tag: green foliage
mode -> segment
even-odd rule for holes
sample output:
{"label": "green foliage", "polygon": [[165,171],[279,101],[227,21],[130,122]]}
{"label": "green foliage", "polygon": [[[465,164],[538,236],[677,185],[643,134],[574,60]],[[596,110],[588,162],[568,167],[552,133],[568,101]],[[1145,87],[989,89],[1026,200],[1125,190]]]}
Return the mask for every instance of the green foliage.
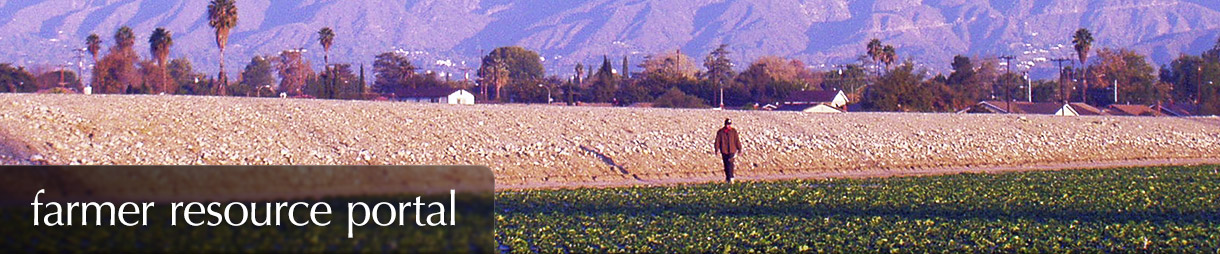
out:
{"label": "green foliage", "polygon": [[1074,48],[1078,55],[1078,59],[1079,63],[1083,64],[1087,63],[1089,53],[1094,39],[1091,32],[1085,28],[1081,28],[1074,32],[1072,39],[1072,43]]}
{"label": "green foliage", "polygon": [[974,253],[1183,252],[1220,249],[1220,227],[1215,226],[1220,208],[1220,175],[1218,166],[1051,171],[997,174],[963,174],[927,177],[809,180],[641,187],[499,192],[496,198],[496,241],[508,252],[576,252],[589,253],[622,252],[681,253],[759,252],[790,253],[918,253],[929,252]]}
{"label": "green foliage", "polygon": [[414,89],[419,88],[418,83],[408,81],[415,76],[416,68],[407,56],[392,52],[384,52],[376,56],[374,61],[373,68],[375,79],[372,90],[378,93],[388,94],[404,88],[409,89]]}
{"label": "green foliage", "polygon": [[10,64],[4,63],[0,65],[0,92],[13,93],[28,93],[37,91],[38,88],[34,76],[22,67],[14,67]]}
{"label": "green foliage", "polygon": [[[80,80],[75,72],[68,70],[56,70],[52,71],[46,72],[35,77],[35,82],[37,85],[37,90],[41,90],[55,88],[64,88],[79,89],[81,86]],[[62,81],[64,84],[60,85]]]}
{"label": "green foliage", "polygon": [[706,56],[703,64],[707,71],[704,74],[703,78],[709,81],[714,85],[730,85],[736,75],[733,69],[733,63],[729,56],[730,52],[727,44],[722,44]]}
{"label": "green foliage", "polygon": [[858,99],[869,84],[869,77],[865,69],[862,65],[854,64],[843,66],[839,69],[826,72],[823,79],[822,88],[829,90],[840,90],[854,99]]}
{"label": "green foliage", "polygon": [[90,34],[86,39],[86,50],[90,53],[92,57],[95,62],[98,60],[98,56],[102,47],[102,41],[97,34]]}
{"label": "green foliage", "polygon": [[144,83],[143,76],[137,65],[140,61],[139,57],[132,47],[134,43],[134,35],[129,27],[124,26],[116,31],[114,38],[117,44],[93,67],[92,84],[93,93],[104,94],[111,94],[134,93],[139,92]]}
{"label": "green foliage", "polygon": [[170,61],[167,70],[169,76],[177,87],[176,94],[201,95],[207,95],[211,88],[206,86],[207,84],[206,75],[195,72],[190,61],[184,58],[179,58]]}
{"label": "green foliage", "polygon": [[613,72],[613,67],[608,57],[605,57],[602,65],[597,71],[594,77],[591,81],[590,90],[588,94],[590,101],[599,102],[611,102],[615,100],[618,88],[619,77]]}
{"label": "green foliage", "polygon": [[301,51],[297,50],[286,50],[281,52],[276,61],[275,67],[280,78],[279,92],[283,92],[290,96],[297,96],[305,94],[304,88],[311,79],[315,79],[316,75],[310,66],[310,61],[304,58]]}
{"label": "green foliage", "polygon": [[315,98],[324,99],[356,99],[362,96],[364,84],[360,83],[358,77],[352,70],[350,64],[335,64],[329,71],[325,71],[314,78],[309,79],[309,81],[303,89],[306,94]]}
{"label": "green foliage", "polygon": [[318,31],[318,39],[321,46],[322,44],[325,53],[324,58],[324,63],[329,67],[329,51],[332,46],[334,41],[335,35],[334,31],[329,27],[324,27]]}
{"label": "green foliage", "polygon": [[[273,76],[273,68],[270,59],[260,56],[254,56],[247,65],[241,74],[241,80],[238,85],[230,87],[230,94],[252,96],[278,96],[276,92],[275,80]],[[243,87],[238,89],[232,88],[239,86]]]}
{"label": "green foliage", "polygon": [[[545,70],[541,63],[541,58],[538,53],[518,46],[497,48],[484,57],[477,73],[483,80],[481,84],[495,88],[494,91],[487,91],[487,93],[495,92],[495,100],[502,100],[500,93],[505,86],[523,86],[534,85],[545,76]],[[485,92],[482,96],[488,96]]]}
{"label": "green foliage", "polygon": [[708,107],[704,100],[698,97],[689,95],[683,92],[679,89],[675,87],[670,89],[668,92],[662,95],[655,100],[653,106],[661,108],[708,108]]}
{"label": "green foliage", "polygon": [[151,55],[157,60],[157,65],[163,66],[167,64],[168,56],[170,52],[170,49],[174,43],[172,33],[167,29],[159,27],[154,30],[149,39]]}
{"label": "green foliage", "polygon": [[916,72],[912,63],[906,62],[880,78],[877,84],[868,88],[865,94],[864,107],[869,110],[880,111],[932,111],[935,97],[933,93],[935,89],[924,86],[925,71],[921,70]]}
{"label": "green foliage", "polygon": [[135,36],[132,29],[127,26],[123,26],[117,29],[113,37],[116,43],[117,49],[121,50],[125,50],[130,49],[134,46],[135,40]]}
{"label": "green foliage", "polygon": [[[736,81],[746,87],[751,97],[750,102],[756,102],[769,103],[781,101],[792,92],[805,90],[811,87],[807,79],[813,75],[805,67],[805,63],[774,56],[764,56],[753,63],[744,71],[738,75]],[[741,105],[741,101],[734,104]]]}

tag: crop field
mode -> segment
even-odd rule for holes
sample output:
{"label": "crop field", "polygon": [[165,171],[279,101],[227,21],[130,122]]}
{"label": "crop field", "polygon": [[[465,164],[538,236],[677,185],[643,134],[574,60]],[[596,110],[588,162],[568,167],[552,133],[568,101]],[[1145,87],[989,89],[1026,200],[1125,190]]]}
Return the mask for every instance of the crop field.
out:
{"label": "crop field", "polygon": [[891,252],[932,251],[961,252],[1061,252],[1067,250],[1122,252],[1150,250],[1177,252],[1220,253],[1220,193],[1220,166],[1195,166],[1030,172],[998,174],[963,174],[929,177],[811,180],[599,189],[545,190],[501,192],[496,195],[496,239],[502,251],[519,252],[849,252]]}

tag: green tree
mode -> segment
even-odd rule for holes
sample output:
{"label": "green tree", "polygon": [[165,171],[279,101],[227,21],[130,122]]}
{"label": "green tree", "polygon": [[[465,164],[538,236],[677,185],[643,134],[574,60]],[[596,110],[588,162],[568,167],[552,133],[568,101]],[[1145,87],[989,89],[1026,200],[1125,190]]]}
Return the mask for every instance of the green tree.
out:
{"label": "green tree", "polygon": [[973,63],[968,56],[956,55],[951,65],[953,70],[949,77],[947,77],[946,84],[956,96],[951,97],[947,103],[955,108],[962,108],[970,106],[987,97],[987,94],[981,86]]}
{"label": "green tree", "polygon": [[96,64],[98,61],[98,56],[100,52],[102,45],[102,41],[97,34],[90,34],[86,39],[86,47],[87,51],[91,54],[93,61]]}
{"label": "green tree", "polygon": [[275,80],[273,76],[273,68],[270,59],[260,56],[254,56],[241,74],[241,85],[251,90],[246,92],[246,96],[276,96],[276,92]]}
{"label": "green tree", "polygon": [[897,59],[896,48],[891,45],[885,45],[882,50],[880,56],[881,62],[885,64],[887,71],[890,67]]}
{"label": "green tree", "polygon": [[228,39],[229,34],[232,28],[236,26],[238,21],[238,11],[234,0],[211,0],[207,12],[209,26],[213,28],[215,32],[216,42],[219,49],[219,63],[220,71],[218,75],[219,83],[219,87],[216,88],[220,95],[225,95],[226,87],[228,83],[224,65],[224,54]]}
{"label": "green tree", "polygon": [[10,64],[6,63],[0,63],[0,92],[11,93],[27,93],[36,92],[38,88],[34,76],[22,67],[14,67]]}
{"label": "green tree", "polygon": [[[733,81],[733,77],[736,76],[732,68],[733,63],[729,57],[730,52],[727,48],[728,44],[722,44],[706,56],[703,64],[706,70],[704,79],[708,81],[719,89],[722,89],[727,86],[732,85],[728,83]],[[724,107],[723,102],[717,101],[719,106]]]}
{"label": "green tree", "polygon": [[172,33],[168,30],[164,28],[156,28],[149,38],[150,50],[151,55],[156,59],[156,63],[160,66],[165,66],[167,63],[170,50],[174,43]]}
{"label": "green tree", "polygon": [[359,98],[362,84],[359,84],[358,77],[352,70],[350,64],[336,64],[333,68],[318,75],[314,78],[310,80],[304,89],[305,93],[316,98],[325,99],[348,99]]}
{"label": "green tree", "polygon": [[870,40],[866,46],[866,55],[871,59],[874,64],[876,72],[880,74],[880,67],[884,52],[884,46],[880,40],[875,38]]}
{"label": "green tree", "polygon": [[869,78],[865,66],[856,64],[849,64],[838,69],[825,73],[821,87],[827,90],[842,90],[851,102],[857,102],[862,98],[863,92],[869,84]]}
{"label": "green tree", "polygon": [[603,56],[603,63],[596,73],[591,85],[590,101],[601,102],[611,102],[615,100],[617,92],[618,80],[617,76],[613,72],[613,68],[609,59],[610,58]]}
{"label": "green tree", "polygon": [[[1097,85],[1093,89],[1101,91],[1101,96],[1089,99],[1103,106],[1113,103],[1131,103],[1149,105],[1168,100],[1171,87],[1159,86],[1153,66],[1147,62],[1144,56],[1126,49],[1111,49],[1107,48],[1098,51],[1099,61],[1090,66],[1092,83]],[[1119,101],[1114,101],[1113,94],[1113,85],[1117,80]]]}
{"label": "green tree", "polygon": [[802,77],[811,75],[802,62],[795,60],[791,60],[775,56],[764,56],[755,61],[747,69],[737,76],[737,82],[747,87],[753,101],[766,103],[777,102],[788,96],[791,92],[805,90],[811,88],[810,83]]}
{"label": "green tree", "polygon": [[206,75],[195,71],[190,61],[184,58],[178,58],[170,61],[167,68],[169,76],[177,86],[176,93],[190,95],[207,95],[210,90],[206,85]]}
{"label": "green tree", "polygon": [[116,44],[94,67],[92,84],[95,93],[104,94],[133,93],[144,90],[142,86],[144,82],[140,70],[136,67],[140,60],[133,48],[135,38],[131,28],[125,26],[116,30],[114,37]]}
{"label": "green tree", "polygon": [[936,90],[924,87],[925,71],[915,71],[913,62],[905,62],[879,79],[876,85],[869,87],[862,104],[868,109],[878,111],[932,111],[935,97],[931,92]]}
{"label": "green tree", "polygon": [[654,102],[653,106],[661,108],[708,108],[704,100],[698,97],[686,94],[681,90],[676,87],[668,89],[666,93],[658,97]]}
{"label": "green tree", "polygon": [[416,82],[410,82],[415,75],[416,68],[407,56],[393,52],[385,52],[376,56],[373,66],[373,70],[375,73],[375,79],[373,87],[373,91],[384,94],[388,94],[393,93],[401,88],[407,88],[412,89],[419,88]]}
{"label": "green tree", "polygon": [[301,50],[285,50],[280,53],[275,62],[275,68],[281,80],[278,91],[286,93],[291,96],[297,96],[307,94],[303,89],[316,75],[310,67],[311,63],[303,57]]}
{"label": "green tree", "polygon": [[624,79],[630,79],[631,77],[631,73],[630,73],[628,57],[624,56],[622,59],[621,68],[622,68],[621,75]]}
{"label": "green tree", "polygon": [[1077,52],[1079,63],[1083,65],[1087,62],[1091,48],[1094,39],[1091,33],[1088,29],[1084,28],[1080,28],[1073,34],[1072,39],[1072,43],[1076,52]]}
{"label": "green tree", "polygon": [[325,66],[329,66],[329,59],[328,61],[329,51],[334,41],[335,35],[334,31],[329,27],[325,27],[318,31],[318,36],[319,42],[322,46],[324,50],[324,62]]}
{"label": "green tree", "polygon": [[495,90],[494,100],[501,101],[501,92],[503,87],[511,85],[514,86],[533,85],[544,76],[545,70],[541,63],[541,58],[537,52],[532,51],[517,46],[501,47],[494,50],[482,58],[482,64],[477,73],[484,81],[492,81],[490,85],[494,86]]}

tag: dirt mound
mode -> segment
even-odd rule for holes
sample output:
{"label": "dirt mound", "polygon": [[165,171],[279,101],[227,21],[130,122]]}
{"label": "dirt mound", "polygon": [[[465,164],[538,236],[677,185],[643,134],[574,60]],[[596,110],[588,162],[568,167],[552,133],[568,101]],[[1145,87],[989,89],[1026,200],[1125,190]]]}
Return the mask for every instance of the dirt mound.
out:
{"label": "dirt mound", "polygon": [[597,182],[644,182],[671,179],[701,179],[719,176],[720,161],[712,152],[711,138],[725,118],[732,118],[741,131],[746,152],[738,159],[742,176],[754,176],[840,172],[916,170],[930,168],[1004,166],[1064,163],[1215,158],[1220,150],[1220,120],[1212,118],[1092,117],[891,113],[812,114],[808,113],[500,105],[463,106],[388,102],[181,96],[58,95],[4,94],[0,96],[0,133],[6,134],[5,143],[9,163],[86,164],[333,164],[486,165],[492,168],[499,186],[531,186],[541,184]]}

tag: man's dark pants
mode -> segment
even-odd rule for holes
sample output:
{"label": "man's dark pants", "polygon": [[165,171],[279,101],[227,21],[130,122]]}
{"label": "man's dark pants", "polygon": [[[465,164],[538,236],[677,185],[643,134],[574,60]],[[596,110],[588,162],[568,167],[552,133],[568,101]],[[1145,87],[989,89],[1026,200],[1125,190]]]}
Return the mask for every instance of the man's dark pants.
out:
{"label": "man's dark pants", "polygon": [[732,179],[733,179],[734,161],[735,154],[722,154],[722,157],[724,165],[724,169],[726,178],[726,183]]}

